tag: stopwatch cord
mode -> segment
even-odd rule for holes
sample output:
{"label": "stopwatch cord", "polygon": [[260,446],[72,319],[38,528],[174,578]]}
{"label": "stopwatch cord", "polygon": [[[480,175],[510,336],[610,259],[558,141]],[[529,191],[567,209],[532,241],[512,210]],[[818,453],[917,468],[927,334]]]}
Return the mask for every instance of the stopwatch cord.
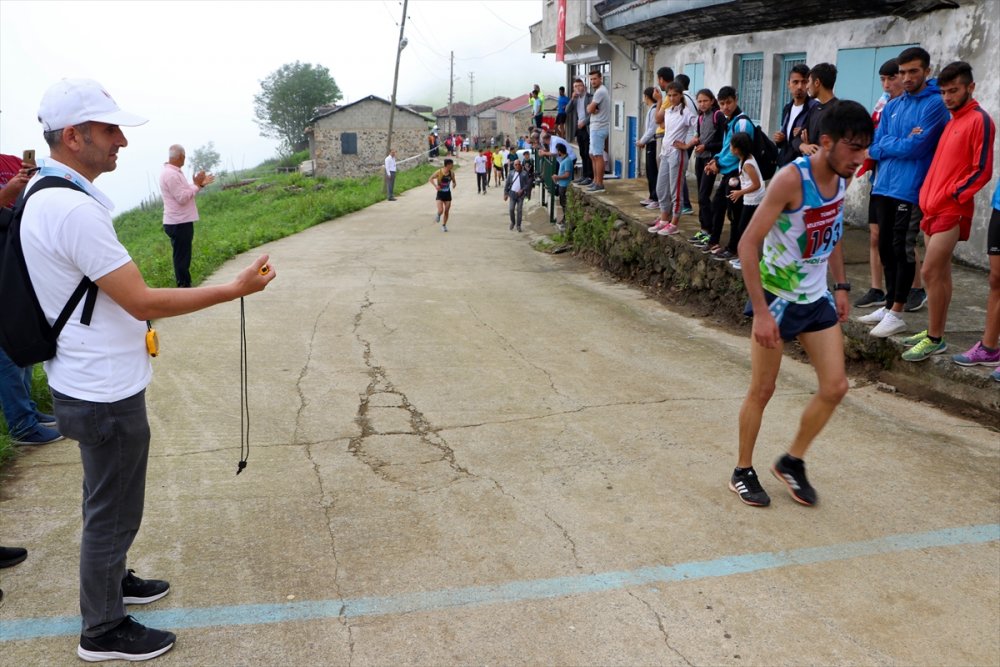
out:
{"label": "stopwatch cord", "polygon": [[237,476],[246,468],[250,449],[250,422],[248,388],[248,365],[246,331],[244,298],[240,297],[240,383],[241,405],[240,411],[241,423],[241,457],[238,463]]}

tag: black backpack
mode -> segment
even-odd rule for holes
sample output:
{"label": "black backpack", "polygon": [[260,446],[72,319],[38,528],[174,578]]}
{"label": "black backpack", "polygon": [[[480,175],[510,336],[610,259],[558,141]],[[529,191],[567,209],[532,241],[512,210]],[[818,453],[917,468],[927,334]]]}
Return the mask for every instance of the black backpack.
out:
{"label": "black backpack", "polygon": [[89,326],[97,296],[98,286],[87,277],[83,278],[53,325],[49,325],[32,286],[22,248],[20,234],[21,220],[27,200],[40,190],[53,187],[65,187],[84,192],[79,186],[61,177],[50,176],[41,179],[31,190],[18,201],[13,211],[5,208],[0,209],[0,300],[3,304],[0,314],[0,345],[16,365],[24,367],[53,358],[56,353],[56,343],[61,331],[81,299],[87,295],[80,323]]}
{"label": "black backpack", "polygon": [[754,129],[752,147],[752,153],[761,171],[761,179],[765,181],[773,177],[777,169],[779,152],[776,145],[767,134],[744,113],[740,113],[729,122],[734,123],[741,118],[745,118],[750,122]]}

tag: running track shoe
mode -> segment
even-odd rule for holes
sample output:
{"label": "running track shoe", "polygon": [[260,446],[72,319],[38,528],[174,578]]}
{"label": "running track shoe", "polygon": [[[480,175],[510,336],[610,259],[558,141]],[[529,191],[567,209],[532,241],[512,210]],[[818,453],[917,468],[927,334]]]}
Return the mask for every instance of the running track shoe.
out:
{"label": "running track shoe", "polygon": [[730,490],[739,495],[741,501],[748,505],[759,507],[767,507],[770,503],[770,499],[768,495],[761,485],[754,469],[752,467],[747,469],[741,474],[734,472],[729,483]]}
{"label": "running track shoe", "polygon": [[811,506],[816,504],[818,500],[816,492],[810,484],[805,473],[804,461],[793,458],[786,453],[771,466],[771,471],[776,478],[785,483],[793,499],[804,505]]}

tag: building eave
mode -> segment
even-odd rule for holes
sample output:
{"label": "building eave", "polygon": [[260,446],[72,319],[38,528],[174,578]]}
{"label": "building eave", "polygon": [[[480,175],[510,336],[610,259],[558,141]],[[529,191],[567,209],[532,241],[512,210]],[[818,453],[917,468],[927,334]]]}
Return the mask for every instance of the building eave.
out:
{"label": "building eave", "polygon": [[605,32],[630,40],[644,47],[656,47],[662,44],[678,44],[718,36],[760,32],[848,20],[894,16],[910,19],[928,12],[959,7],[957,0],[803,0],[792,3],[782,0],[607,0],[594,6]]}

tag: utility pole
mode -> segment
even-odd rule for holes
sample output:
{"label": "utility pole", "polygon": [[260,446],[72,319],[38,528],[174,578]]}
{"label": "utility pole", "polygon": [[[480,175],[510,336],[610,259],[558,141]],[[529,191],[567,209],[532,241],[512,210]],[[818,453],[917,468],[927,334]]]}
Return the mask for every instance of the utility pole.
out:
{"label": "utility pole", "polygon": [[474,114],[475,105],[474,100],[474,72],[469,72],[468,74],[470,86],[469,108],[468,127],[467,125],[468,133],[467,140],[471,141],[473,136],[479,134],[478,119]]}
{"label": "utility pole", "polygon": [[448,106],[448,135],[450,136],[452,132],[452,111],[454,75],[454,52],[450,51],[450,76]]}
{"label": "utility pole", "polygon": [[387,156],[392,148],[392,143],[394,118],[397,102],[396,98],[397,92],[398,77],[401,53],[406,44],[404,32],[408,0],[403,0],[403,9],[400,27],[399,40],[397,46],[397,52],[391,101],[390,113],[386,151]]}

